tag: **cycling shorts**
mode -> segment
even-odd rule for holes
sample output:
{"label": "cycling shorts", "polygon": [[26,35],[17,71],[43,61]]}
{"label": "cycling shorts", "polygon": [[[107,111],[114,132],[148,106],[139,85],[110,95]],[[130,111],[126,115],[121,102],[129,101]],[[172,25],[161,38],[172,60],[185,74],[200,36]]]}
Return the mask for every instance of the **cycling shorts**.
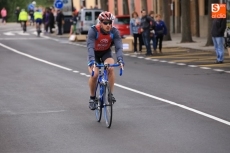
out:
{"label": "cycling shorts", "polygon": [[110,49],[106,51],[95,51],[95,62],[99,63],[99,64],[105,61],[106,59],[111,58],[112,58],[112,52]]}
{"label": "cycling shorts", "polygon": [[42,23],[42,19],[36,19],[36,21],[35,22],[41,25]]}

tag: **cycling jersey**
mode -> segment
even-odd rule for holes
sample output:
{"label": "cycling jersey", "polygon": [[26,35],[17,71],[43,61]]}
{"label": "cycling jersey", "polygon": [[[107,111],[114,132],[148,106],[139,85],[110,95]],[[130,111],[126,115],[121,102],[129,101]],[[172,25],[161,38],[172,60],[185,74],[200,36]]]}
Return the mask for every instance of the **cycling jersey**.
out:
{"label": "cycling jersey", "polygon": [[[111,52],[111,46],[112,42],[113,42],[115,46],[115,50],[117,58],[118,59],[123,59],[123,47],[122,40],[120,36],[119,32],[114,26],[111,30],[109,34],[105,34],[102,30],[101,32],[100,25],[96,26],[94,26],[89,29],[88,34],[87,40],[88,56],[88,60],[90,61],[95,60],[95,52],[98,53],[96,52],[106,51]],[[97,54],[96,55],[97,57]]]}

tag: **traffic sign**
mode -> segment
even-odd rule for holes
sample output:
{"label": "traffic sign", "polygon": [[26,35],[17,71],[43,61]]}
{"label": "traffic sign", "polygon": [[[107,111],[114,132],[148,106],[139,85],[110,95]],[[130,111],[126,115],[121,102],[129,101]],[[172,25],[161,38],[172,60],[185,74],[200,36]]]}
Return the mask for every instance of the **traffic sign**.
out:
{"label": "traffic sign", "polygon": [[62,9],[63,8],[63,4],[62,0],[56,0],[54,6],[58,9]]}
{"label": "traffic sign", "polygon": [[29,4],[28,6],[28,10],[34,10],[34,5],[33,4]]}

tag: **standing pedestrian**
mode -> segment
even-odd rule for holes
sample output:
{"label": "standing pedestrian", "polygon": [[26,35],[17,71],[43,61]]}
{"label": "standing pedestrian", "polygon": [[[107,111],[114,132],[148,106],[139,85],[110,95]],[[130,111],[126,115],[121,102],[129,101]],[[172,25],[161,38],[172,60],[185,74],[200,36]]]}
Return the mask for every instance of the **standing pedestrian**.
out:
{"label": "standing pedestrian", "polygon": [[48,30],[50,22],[50,13],[49,8],[46,8],[45,10],[45,14],[44,12],[43,16],[44,30],[47,35],[48,31]]}
{"label": "standing pedestrian", "polygon": [[137,12],[133,12],[132,15],[132,19],[130,21],[130,34],[133,35],[134,41],[134,52],[136,55],[137,51],[137,38],[139,38],[139,51],[142,52],[142,42],[143,44],[142,36],[140,32],[140,30],[141,26],[140,28],[141,19],[139,17]]}
{"label": "standing pedestrian", "polygon": [[151,50],[150,43],[150,22],[153,22],[151,17],[147,15],[146,11],[144,10],[142,10],[141,13],[142,13],[141,24],[141,29],[143,41],[146,47],[147,51],[146,56],[150,56],[153,55]]}
{"label": "standing pedestrian", "polygon": [[163,20],[161,20],[161,15],[159,14],[157,14],[156,17],[155,31],[156,37],[156,49],[159,41],[159,52],[162,53],[162,46],[163,36],[167,34],[167,28]]}
{"label": "standing pedestrian", "polygon": [[5,24],[6,24],[7,12],[7,11],[4,6],[1,11],[2,23]]}
{"label": "standing pedestrian", "polygon": [[58,10],[57,14],[56,23],[57,21],[58,31],[58,35],[62,35],[62,27],[64,20],[64,16],[61,10]]}
{"label": "standing pedestrian", "polygon": [[154,20],[154,11],[150,11],[149,16],[152,18],[152,22],[149,24],[151,25],[150,28],[150,43],[152,39],[152,42],[154,51],[154,53],[158,53],[156,51],[157,46],[156,45],[156,41],[155,26],[156,24]]}
{"label": "standing pedestrian", "polygon": [[212,38],[214,45],[216,53],[216,62],[214,63],[219,64],[220,64],[224,62],[224,34],[226,27],[226,19],[224,18],[214,18],[212,24],[212,28],[211,32]]}
{"label": "standing pedestrian", "polygon": [[19,22],[19,20],[18,20],[20,12],[20,8],[18,6],[15,11],[16,21],[18,24]]}

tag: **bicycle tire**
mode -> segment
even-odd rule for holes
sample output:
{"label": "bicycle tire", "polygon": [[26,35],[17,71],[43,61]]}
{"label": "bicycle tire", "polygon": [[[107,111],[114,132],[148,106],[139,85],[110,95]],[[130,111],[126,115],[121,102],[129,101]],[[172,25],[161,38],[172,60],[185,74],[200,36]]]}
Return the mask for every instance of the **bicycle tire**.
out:
{"label": "bicycle tire", "polygon": [[103,96],[104,104],[104,115],[106,123],[107,128],[110,128],[112,124],[113,108],[111,93],[110,89],[109,84],[108,84],[104,86],[104,92]]}
{"label": "bicycle tire", "polygon": [[100,93],[100,91],[101,85],[99,89],[98,87],[96,93],[95,97],[96,95],[95,104],[96,105],[95,114],[97,122],[100,122],[101,121],[102,111],[102,105],[101,101],[99,97]]}

